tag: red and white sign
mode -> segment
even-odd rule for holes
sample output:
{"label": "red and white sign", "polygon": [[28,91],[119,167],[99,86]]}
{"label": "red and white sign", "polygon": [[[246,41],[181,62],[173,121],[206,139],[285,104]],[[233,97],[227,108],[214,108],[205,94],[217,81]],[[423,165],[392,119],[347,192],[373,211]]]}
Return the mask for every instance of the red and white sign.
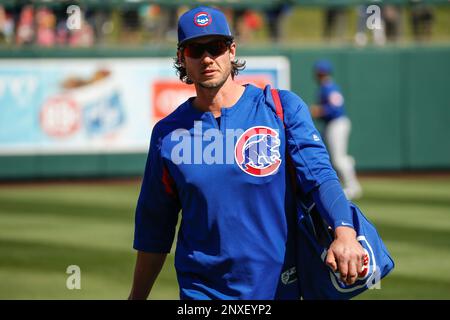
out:
{"label": "red and white sign", "polygon": [[41,128],[50,136],[62,138],[70,136],[79,130],[81,123],[81,112],[77,103],[69,98],[63,97],[54,97],[56,98],[49,99],[42,108],[40,116]]}

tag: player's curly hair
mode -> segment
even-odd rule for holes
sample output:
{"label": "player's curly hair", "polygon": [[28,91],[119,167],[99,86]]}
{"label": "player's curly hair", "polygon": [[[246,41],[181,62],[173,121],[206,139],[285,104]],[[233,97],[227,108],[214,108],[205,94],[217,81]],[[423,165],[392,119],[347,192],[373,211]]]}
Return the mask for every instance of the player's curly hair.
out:
{"label": "player's curly hair", "polygon": [[[182,61],[179,60],[177,56],[174,59],[174,68],[176,69],[176,73],[181,81],[187,84],[193,84],[193,82],[188,76],[186,70],[186,68],[182,66]],[[231,73],[232,79],[239,74],[240,71],[244,70],[246,65],[246,61],[237,59],[235,59],[235,60],[231,62],[232,66],[232,71]],[[178,50],[181,51],[183,50],[183,47],[179,47]],[[226,45],[230,46],[232,42],[230,42]]]}

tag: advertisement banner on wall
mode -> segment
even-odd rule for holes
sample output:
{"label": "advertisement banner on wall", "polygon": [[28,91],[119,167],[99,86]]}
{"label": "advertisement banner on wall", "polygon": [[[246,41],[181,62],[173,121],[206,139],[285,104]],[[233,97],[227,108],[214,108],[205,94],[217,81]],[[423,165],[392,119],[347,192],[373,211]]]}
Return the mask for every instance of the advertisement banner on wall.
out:
{"label": "advertisement banner on wall", "polygon": [[[176,77],[172,58],[150,58],[146,59],[78,59],[0,60],[0,155],[103,153],[140,152],[147,152],[152,128],[156,122],[170,113],[188,98],[195,95],[195,87],[183,83]],[[283,89],[290,89],[289,61],[283,57],[242,57],[247,63],[247,68],[235,79],[241,83],[252,83],[262,88],[267,84]]]}

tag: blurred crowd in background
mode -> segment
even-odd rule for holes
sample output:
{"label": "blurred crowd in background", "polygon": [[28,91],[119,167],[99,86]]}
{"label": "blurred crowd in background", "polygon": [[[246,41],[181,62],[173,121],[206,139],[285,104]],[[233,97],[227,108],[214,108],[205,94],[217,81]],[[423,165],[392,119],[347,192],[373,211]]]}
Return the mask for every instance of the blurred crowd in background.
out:
{"label": "blurred crowd in background", "polygon": [[[101,6],[81,6],[81,28],[74,30],[67,29],[67,4],[59,5],[22,1],[20,5],[0,5],[0,47],[11,46],[29,46],[54,47],[59,46],[84,47],[120,44],[143,45],[176,42],[176,22],[179,16],[189,8],[185,6],[177,7],[146,3],[132,6],[120,6],[106,5],[107,1]],[[349,7],[340,6],[334,7],[321,7],[320,25],[322,29],[319,41],[348,42],[349,20],[353,19],[357,29],[352,31],[350,42],[363,46],[371,42],[377,45],[405,40],[403,26],[408,23],[411,31],[411,40],[425,42],[431,40],[435,18],[435,7],[420,1],[410,0],[407,6],[386,5],[380,6],[382,22],[380,29],[368,30],[366,22],[368,17],[367,6]],[[222,8],[226,13],[236,36],[242,42],[248,43],[257,42],[289,42],[285,34],[285,19],[295,19],[292,13],[303,8],[293,5],[288,1],[281,1],[268,8]],[[255,34],[262,35],[256,39]],[[296,33],[292,29],[289,34]],[[300,27],[302,21],[297,21]]]}

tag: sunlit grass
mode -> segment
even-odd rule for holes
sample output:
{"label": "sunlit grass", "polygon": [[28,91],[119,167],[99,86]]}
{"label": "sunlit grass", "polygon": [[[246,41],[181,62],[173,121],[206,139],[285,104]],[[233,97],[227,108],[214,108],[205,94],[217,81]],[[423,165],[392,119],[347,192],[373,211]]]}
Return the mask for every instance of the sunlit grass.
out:
{"label": "sunlit grass", "polygon": [[[0,186],[0,299],[126,299],[130,289],[135,259],[132,243],[134,227],[134,210],[139,190],[139,183],[122,185],[66,185]],[[450,299],[450,192],[450,178],[433,179],[393,178],[364,178],[362,181],[365,193],[363,198],[356,203],[376,225],[396,263],[396,267],[391,275],[381,281],[381,290],[370,290],[357,298],[366,299]],[[150,296],[151,299],[178,299],[178,291],[172,253],[168,258]],[[66,270],[69,265],[78,265],[81,269],[81,290],[67,290],[66,285]]]}

